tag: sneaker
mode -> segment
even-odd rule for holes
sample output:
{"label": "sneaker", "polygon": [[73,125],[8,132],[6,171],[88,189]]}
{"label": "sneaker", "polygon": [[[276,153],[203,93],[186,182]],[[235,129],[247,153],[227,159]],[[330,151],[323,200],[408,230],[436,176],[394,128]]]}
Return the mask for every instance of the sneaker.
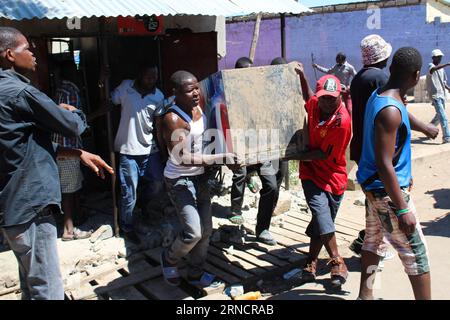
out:
{"label": "sneaker", "polygon": [[444,138],[442,144],[445,144],[450,143],[450,138]]}
{"label": "sneaker", "polygon": [[269,245],[273,246],[277,244],[276,240],[273,237],[269,230],[264,230],[258,235],[257,235],[256,239],[261,242],[266,244]]}
{"label": "sneaker", "polygon": [[255,177],[254,176],[250,176],[252,177],[249,177],[246,183],[247,186],[249,190],[253,193],[258,193],[256,192],[260,191],[260,187]]}
{"label": "sneaker", "polygon": [[232,213],[228,218],[229,221],[236,225],[243,225],[245,221],[242,215],[237,213],[233,212]]}
{"label": "sneaker", "polygon": [[302,280],[303,280],[307,282],[313,282],[316,280],[317,260],[307,263],[306,266],[303,268],[302,273]]}
{"label": "sneaker", "polygon": [[330,259],[330,261],[326,264],[331,264],[331,282],[333,286],[338,287],[339,287],[345,283],[348,276],[348,270],[343,258],[340,256],[336,257],[334,257]]}
{"label": "sneaker", "polygon": [[388,261],[393,259],[395,255],[391,250],[387,250],[384,256],[382,257],[381,258],[382,261]]}

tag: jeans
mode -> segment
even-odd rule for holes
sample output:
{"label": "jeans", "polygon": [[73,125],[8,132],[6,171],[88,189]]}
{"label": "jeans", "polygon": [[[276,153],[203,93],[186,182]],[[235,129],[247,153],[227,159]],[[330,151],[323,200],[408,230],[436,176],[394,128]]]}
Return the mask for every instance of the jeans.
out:
{"label": "jeans", "polygon": [[261,180],[262,186],[258,208],[256,231],[257,236],[263,231],[269,229],[273,211],[278,201],[279,192],[278,181],[281,186],[282,176],[280,175],[277,177],[278,170],[273,167],[271,161],[263,164],[259,164],[241,168],[233,172],[231,195],[231,211],[235,214],[242,214],[241,211],[244,198],[246,179],[247,175],[256,171]]}
{"label": "jeans", "polygon": [[168,190],[169,196],[176,209],[182,228],[182,230],[173,243],[168,249],[166,255],[169,261],[176,263],[178,262],[189,253],[188,263],[188,276],[196,278],[202,275],[207,255],[210,237],[212,233],[212,229],[211,198],[208,185],[208,175],[204,174],[197,176],[186,176],[175,179],[171,179],[165,178],[166,185]]}
{"label": "jeans", "polygon": [[443,138],[445,140],[449,140],[450,138],[450,128],[449,128],[447,116],[445,110],[445,100],[442,98],[438,98],[436,99],[432,99],[432,104],[436,110],[436,114],[432,121],[430,122],[434,123],[438,122],[436,120],[440,122],[442,130]]}
{"label": "jeans", "polygon": [[60,271],[59,260],[57,248],[57,232],[55,220],[51,213],[44,216],[39,216],[27,223],[15,226],[7,227],[2,228],[4,236],[17,259],[19,268],[20,284],[23,300],[64,300],[64,291],[62,277]]}
{"label": "jeans", "polygon": [[148,155],[135,156],[120,154],[119,174],[121,190],[121,217],[122,229],[125,231],[129,231],[133,230],[133,211],[135,207],[137,199],[137,190],[139,178],[143,179],[144,184],[142,197],[144,202],[158,195],[163,189],[163,173],[164,167],[160,159],[159,152]]}

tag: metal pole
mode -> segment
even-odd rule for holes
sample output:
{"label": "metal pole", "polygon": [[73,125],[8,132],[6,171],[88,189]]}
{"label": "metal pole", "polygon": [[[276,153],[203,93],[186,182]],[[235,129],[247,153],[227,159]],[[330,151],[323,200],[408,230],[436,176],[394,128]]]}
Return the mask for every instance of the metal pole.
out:
{"label": "metal pole", "polygon": [[[105,34],[105,20],[102,18],[100,18],[100,38],[101,60],[103,70],[109,70],[108,47],[108,43],[107,38]],[[110,163],[113,168],[115,173],[117,173],[116,163],[116,159],[113,147],[112,121],[111,117],[111,113],[109,110],[106,115],[107,127],[107,132],[108,148],[110,156]],[[117,238],[119,235],[118,212],[117,204],[116,185],[116,176],[111,176],[111,187],[113,207],[114,231]],[[100,79],[99,86],[100,89],[103,89],[104,96],[103,103],[105,108],[108,107],[108,102],[110,93],[109,80],[109,74],[105,75],[100,75],[104,79]]]}
{"label": "metal pole", "polygon": [[[286,59],[286,31],[285,29],[286,25],[285,20],[285,14],[281,14],[280,16],[280,20],[281,40],[281,53],[283,58]],[[289,161],[287,161],[287,169],[285,173],[284,178],[285,189],[288,190],[290,189],[290,183],[289,176],[290,178],[289,169]],[[281,167],[281,162],[280,165]]]}

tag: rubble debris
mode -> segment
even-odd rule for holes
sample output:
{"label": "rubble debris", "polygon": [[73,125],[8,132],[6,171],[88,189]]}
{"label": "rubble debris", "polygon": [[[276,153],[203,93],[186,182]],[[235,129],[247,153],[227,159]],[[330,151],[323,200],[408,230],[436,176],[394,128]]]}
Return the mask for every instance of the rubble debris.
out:
{"label": "rubble debris", "polygon": [[90,240],[91,243],[95,243],[96,241],[100,241],[108,239],[112,237],[113,237],[113,230],[111,226],[112,225],[103,225],[97,229],[91,236],[89,240]]}

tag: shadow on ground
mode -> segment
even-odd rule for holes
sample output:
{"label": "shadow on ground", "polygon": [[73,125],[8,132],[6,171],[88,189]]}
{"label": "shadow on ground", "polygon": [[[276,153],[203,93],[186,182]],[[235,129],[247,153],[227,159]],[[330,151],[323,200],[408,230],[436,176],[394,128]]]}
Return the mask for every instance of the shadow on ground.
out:
{"label": "shadow on ground", "polygon": [[450,209],[450,189],[446,189],[442,188],[436,190],[428,191],[424,194],[431,195],[432,195],[435,201],[434,208],[445,209]]}
{"label": "shadow on ground", "polygon": [[450,212],[444,216],[436,220],[428,222],[422,222],[421,224],[423,228],[423,231],[424,235],[429,236],[433,236],[450,237]]}

